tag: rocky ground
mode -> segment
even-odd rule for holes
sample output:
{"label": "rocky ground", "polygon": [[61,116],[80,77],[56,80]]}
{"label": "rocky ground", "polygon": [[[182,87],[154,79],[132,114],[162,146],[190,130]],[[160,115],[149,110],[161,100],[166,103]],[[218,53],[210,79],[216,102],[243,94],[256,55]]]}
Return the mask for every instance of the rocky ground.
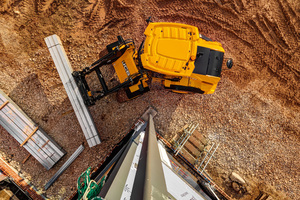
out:
{"label": "rocky ground", "polygon": [[[299,35],[300,29],[300,1],[286,0],[267,1],[263,0],[250,1],[244,0],[208,0],[204,1],[180,0],[171,1],[163,0],[88,0],[84,1],[38,0],[1,0],[0,7],[0,89],[7,93],[18,105],[69,153],[51,170],[47,171],[32,157],[24,164],[20,163],[29,154],[1,127],[0,149],[3,156],[22,173],[29,177],[36,186],[42,187],[85,139],[76,118],[49,53],[43,39],[52,34],[59,35],[74,69],[79,70],[87,66],[97,59],[99,54],[107,44],[115,41],[117,35],[121,35],[126,39],[133,38],[139,45],[143,38],[143,32],[146,27],[145,19],[152,15],[154,21],[177,22],[198,26],[200,32],[214,40],[221,42],[226,52],[224,57],[231,57],[234,61],[233,69],[223,71],[221,81],[215,93],[211,95],[189,95],[176,94],[156,87],[141,97],[125,103],[117,103],[115,93],[103,99],[90,109],[103,142],[98,146],[86,149],[45,194],[54,199],[65,199],[76,189],[76,178],[89,166],[96,166],[103,157],[132,125],[134,119],[138,118],[149,105],[155,106],[159,113],[155,120],[157,130],[167,139],[171,139],[175,133],[188,123],[199,122],[198,131],[204,134],[210,142],[220,143],[219,149],[208,167],[207,171],[224,190],[235,199],[254,199],[257,190],[272,194],[274,199],[299,199],[300,192],[299,173],[300,92],[300,67]],[[244,193],[233,192],[228,176],[235,171],[245,178],[248,192]],[[103,70],[108,81],[113,77],[113,70],[108,66]],[[96,80],[91,76],[91,84],[96,85]]]}

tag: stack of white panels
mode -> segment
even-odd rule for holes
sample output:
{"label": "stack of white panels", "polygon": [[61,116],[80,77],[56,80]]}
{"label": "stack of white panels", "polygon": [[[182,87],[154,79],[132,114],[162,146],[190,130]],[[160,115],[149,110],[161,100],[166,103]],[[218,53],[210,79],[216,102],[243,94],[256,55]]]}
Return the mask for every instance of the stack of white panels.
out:
{"label": "stack of white panels", "polygon": [[77,85],[72,75],[73,70],[67,57],[60,38],[56,35],[53,35],[45,38],[46,43],[58,72],[66,91],[74,110],[81,127],[83,131],[89,146],[90,147],[94,146],[101,143],[99,135],[95,126],[94,122],[88,109],[84,102]]}
{"label": "stack of white panels", "polygon": [[0,123],[8,132],[11,135],[35,158],[48,170],[65,155],[66,152],[51,138],[29,118],[9,97],[4,93],[0,89]]}

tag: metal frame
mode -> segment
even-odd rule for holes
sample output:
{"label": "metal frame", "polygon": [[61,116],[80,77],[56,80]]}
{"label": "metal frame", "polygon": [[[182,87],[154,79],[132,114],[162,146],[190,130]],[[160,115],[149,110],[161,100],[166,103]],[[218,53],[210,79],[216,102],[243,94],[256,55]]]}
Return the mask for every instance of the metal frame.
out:
{"label": "metal frame", "polygon": [[174,143],[178,144],[178,145],[174,152],[175,154],[175,156],[179,153],[185,144],[189,139],[190,137],[199,125],[199,123],[194,123],[196,124],[191,124],[186,128],[182,131],[184,131],[184,134],[180,135],[182,136]]}
{"label": "metal frame", "polygon": [[[210,151],[206,151],[207,153],[205,156],[197,169],[197,170],[202,169],[201,173],[206,172],[204,171],[209,162],[218,148],[220,144],[217,144],[217,145],[213,151],[214,152],[210,153],[213,148],[215,144],[216,143],[213,143],[209,150]],[[207,161],[203,168],[201,168],[208,155],[210,155],[210,156]],[[203,154],[201,153],[202,154],[198,157],[201,158],[199,157]]]}
{"label": "metal frame", "polygon": [[[104,56],[92,64],[81,71],[74,71],[72,74],[75,80],[83,99],[85,104],[89,106],[95,105],[95,102],[100,99],[123,88],[130,86],[137,83],[142,77],[142,73],[132,74],[134,75],[129,76],[127,80],[123,82],[112,88],[108,88],[108,87],[102,74],[100,68],[105,65],[111,64],[120,58],[126,51],[129,47],[128,43],[135,43],[132,40],[126,41],[120,36],[118,36],[118,41],[111,44],[106,47],[109,53]],[[85,77],[94,72],[95,72],[100,83],[103,90],[91,91]]]}

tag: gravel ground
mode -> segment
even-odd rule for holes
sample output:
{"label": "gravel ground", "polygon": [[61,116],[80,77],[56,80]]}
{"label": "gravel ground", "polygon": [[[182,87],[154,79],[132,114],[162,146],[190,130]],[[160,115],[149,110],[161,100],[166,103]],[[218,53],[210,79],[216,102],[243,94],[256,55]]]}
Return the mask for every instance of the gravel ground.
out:
{"label": "gravel ground", "polygon": [[[42,38],[57,33],[61,38],[73,68],[79,70],[87,66],[97,59],[100,52],[110,43],[116,40],[116,35],[122,35],[125,39],[134,38],[138,45],[143,40],[143,32],[146,26],[145,19],[152,14],[154,21],[178,22],[198,26],[200,32],[213,39],[222,43],[226,52],[224,57],[232,57],[234,61],[233,69],[223,71],[221,81],[215,93],[211,95],[189,95],[176,94],[153,85],[152,90],[141,97],[125,103],[117,103],[115,94],[105,97],[90,109],[103,142],[98,146],[86,149],[45,194],[53,199],[64,199],[76,190],[76,178],[89,166],[95,167],[106,154],[121,138],[148,106],[154,106],[159,113],[155,120],[157,130],[169,140],[185,125],[192,122],[199,122],[198,131],[208,138],[209,142],[219,142],[220,146],[214,158],[208,166],[208,172],[219,185],[235,199],[254,199],[257,192],[263,191],[273,195],[274,199],[299,199],[299,165],[300,95],[299,90],[300,80],[299,32],[300,28],[299,17],[300,5],[298,1],[286,0],[267,1],[263,0],[253,1],[238,0],[192,1],[178,0],[174,1],[158,0],[143,1],[129,0],[82,1],[32,0],[19,1],[13,0],[0,1],[0,89],[7,93],[21,108],[69,153],[50,170],[46,171],[33,157],[24,164],[20,164],[28,154],[1,126],[0,152],[17,169],[31,179],[34,184],[41,188],[85,139],[76,118],[49,53]],[[248,194],[237,194],[231,188],[228,177],[232,171],[236,171],[246,179]],[[108,65],[103,72],[107,80],[111,80],[115,75]],[[96,87],[96,79],[91,75],[90,83]]]}

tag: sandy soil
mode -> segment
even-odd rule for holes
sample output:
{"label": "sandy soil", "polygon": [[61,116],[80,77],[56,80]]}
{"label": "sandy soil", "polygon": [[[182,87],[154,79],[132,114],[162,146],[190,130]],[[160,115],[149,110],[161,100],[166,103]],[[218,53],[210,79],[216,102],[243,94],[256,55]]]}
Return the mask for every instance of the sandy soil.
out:
{"label": "sandy soil", "polygon": [[[272,193],[275,199],[299,199],[299,184],[300,162],[299,156],[300,108],[300,70],[299,66],[300,60],[299,40],[300,26],[300,2],[291,0],[277,0],[273,1],[259,0],[254,1],[242,0],[209,0],[205,1],[179,0],[172,1],[162,0],[105,0],[67,1],[55,0],[0,0],[0,88],[4,91],[36,122],[69,153],[52,169],[47,171],[32,157],[24,164],[20,164],[28,154],[1,126],[0,152],[17,168],[31,179],[35,185],[42,187],[85,139],[73,112],[67,96],[43,39],[52,34],[60,35],[74,70],[79,70],[87,66],[97,59],[100,52],[110,43],[116,40],[116,35],[121,35],[126,39],[133,38],[138,45],[143,39],[143,32],[146,26],[145,19],[152,15],[154,21],[179,22],[197,26],[201,33],[217,41],[221,42],[226,52],[225,57],[231,57],[234,61],[234,68],[230,70],[223,70],[222,79],[215,93],[211,95],[186,95],[176,94],[154,87],[150,92],[139,98],[122,104],[117,103],[115,93],[103,99],[90,109],[103,141],[101,145],[86,149],[45,194],[51,198],[64,199],[76,189],[76,178],[89,166],[94,167],[131,126],[134,119],[138,118],[149,105],[155,106],[159,113],[155,120],[159,132],[169,139],[186,124],[195,121],[200,123],[199,130],[212,142],[219,142],[220,146],[214,159],[209,166],[208,171],[219,185],[235,199],[254,199],[257,190]],[[247,194],[237,194],[231,190],[228,175],[235,170],[244,177],[249,185]],[[109,80],[114,76],[109,65],[105,70],[105,76]],[[96,84],[95,78],[91,77],[92,84]]]}

